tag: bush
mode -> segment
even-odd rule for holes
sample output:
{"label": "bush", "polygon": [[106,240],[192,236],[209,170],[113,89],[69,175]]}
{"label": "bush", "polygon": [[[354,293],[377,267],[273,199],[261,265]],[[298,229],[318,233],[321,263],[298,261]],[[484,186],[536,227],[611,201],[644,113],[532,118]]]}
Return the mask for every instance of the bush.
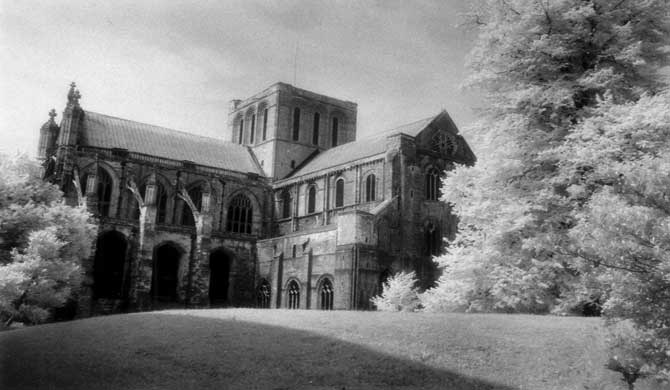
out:
{"label": "bush", "polygon": [[383,290],[381,295],[373,297],[371,301],[379,311],[415,311],[420,307],[420,303],[418,291],[415,286],[417,282],[416,276],[414,272],[400,272],[389,278],[383,285]]}
{"label": "bush", "polygon": [[73,293],[80,287],[82,276],[81,261],[89,257],[92,242],[96,233],[96,228],[87,210],[82,207],[72,207],[65,204],[57,186],[45,182],[41,179],[37,162],[24,156],[10,158],[0,155],[0,240],[0,320],[6,327],[16,321],[28,324],[42,323],[53,318],[55,311],[73,299]]}

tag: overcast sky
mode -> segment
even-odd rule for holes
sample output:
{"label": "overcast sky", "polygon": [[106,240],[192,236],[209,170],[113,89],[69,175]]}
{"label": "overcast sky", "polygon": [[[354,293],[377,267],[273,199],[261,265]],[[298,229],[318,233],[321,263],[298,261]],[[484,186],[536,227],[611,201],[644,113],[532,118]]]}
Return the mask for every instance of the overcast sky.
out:
{"label": "overcast sky", "polygon": [[61,118],[69,83],[75,80],[82,94],[81,105],[87,110],[214,137],[222,137],[226,128],[228,104],[231,99],[244,99],[278,81],[284,81],[305,89],[358,103],[358,132],[361,136],[426,117],[446,109],[461,128],[472,120],[470,108],[473,98],[467,98],[458,88],[465,74],[464,63],[473,38],[456,27],[467,2],[452,0],[420,1],[213,1],[209,2],[125,1],[94,2],[72,1],[18,1],[0,0],[0,47],[2,51],[0,122],[0,150],[11,152],[22,150],[34,155],[39,127],[48,119],[48,111],[54,107]]}

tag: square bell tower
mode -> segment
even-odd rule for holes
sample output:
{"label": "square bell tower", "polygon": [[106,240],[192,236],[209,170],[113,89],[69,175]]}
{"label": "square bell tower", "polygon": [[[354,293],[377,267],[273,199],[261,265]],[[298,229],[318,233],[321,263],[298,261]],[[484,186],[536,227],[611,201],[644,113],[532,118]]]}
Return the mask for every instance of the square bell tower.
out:
{"label": "square bell tower", "polygon": [[337,99],[298,88],[288,84],[280,82],[245,100],[233,100],[230,105],[227,140],[250,147],[254,153],[266,176],[272,180],[278,180],[287,176],[311,156],[321,151],[356,140],[357,103]]}

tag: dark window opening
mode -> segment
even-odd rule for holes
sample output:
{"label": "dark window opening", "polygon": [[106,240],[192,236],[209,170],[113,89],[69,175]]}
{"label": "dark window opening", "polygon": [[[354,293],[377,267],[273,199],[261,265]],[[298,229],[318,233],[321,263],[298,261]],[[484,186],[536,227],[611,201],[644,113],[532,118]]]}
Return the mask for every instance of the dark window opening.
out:
{"label": "dark window opening", "polygon": [[252,224],[253,210],[251,202],[249,198],[242,194],[237,194],[231,201],[228,209],[227,222],[227,230],[234,233],[240,233],[251,234],[252,230]]}
{"label": "dark window opening", "polygon": [[166,223],[167,207],[167,201],[168,199],[167,192],[164,187],[160,183],[156,183],[156,195],[157,219],[157,223]]}
{"label": "dark window opening", "polygon": [[289,218],[291,215],[291,200],[292,202],[291,195],[289,191],[290,190],[285,190],[282,194],[281,198],[282,206],[282,218]]}
{"label": "dark window opening", "polygon": [[298,141],[299,139],[300,123],[300,109],[296,107],[294,110],[293,117],[293,132],[292,137],[293,141]]}
{"label": "dark window opening", "polygon": [[333,147],[337,146],[338,142],[339,121],[337,117],[333,117],[335,118],[332,118],[332,130],[331,134],[332,140],[332,145]]}
{"label": "dark window opening", "polygon": [[315,211],[316,197],[316,187],[314,186],[310,186],[308,192],[308,202],[307,213],[314,213]]}
{"label": "dark window opening", "polygon": [[314,145],[318,145],[319,139],[320,116],[320,114],[318,113],[314,113],[313,127],[312,142]]}
{"label": "dark window opening", "polygon": [[292,245],[292,256],[293,258],[297,257],[297,247],[296,245]]}
{"label": "dark window opening", "polygon": [[335,204],[335,207],[342,207],[344,203],[344,180],[339,178],[336,182]]}
{"label": "dark window opening", "polygon": [[243,143],[243,138],[244,120],[242,119],[241,118],[239,123],[238,138],[238,143],[241,144]]}
{"label": "dark window opening", "polygon": [[256,120],[256,116],[254,113],[251,117],[250,130],[250,143],[253,144],[255,143],[255,130]]}
{"label": "dark window opening", "polygon": [[[100,216],[108,216],[110,210],[113,182],[110,175],[103,169],[100,167],[97,171],[96,178],[97,184],[95,188],[95,193],[97,204],[97,211]],[[90,174],[87,174],[82,177],[80,184],[83,195],[85,196],[87,192],[87,185]]]}
{"label": "dark window opening", "polygon": [[263,118],[263,122],[262,137],[263,141],[266,140],[267,134],[268,115],[268,111],[267,107],[264,111]]}
{"label": "dark window opening", "polygon": [[437,200],[441,197],[440,188],[441,181],[440,178],[439,171],[435,168],[431,168],[428,172],[426,176],[426,200]]}
{"label": "dark window opening", "polygon": [[366,182],[366,189],[365,196],[366,202],[374,201],[376,198],[376,178],[374,174],[372,174],[367,177]]}

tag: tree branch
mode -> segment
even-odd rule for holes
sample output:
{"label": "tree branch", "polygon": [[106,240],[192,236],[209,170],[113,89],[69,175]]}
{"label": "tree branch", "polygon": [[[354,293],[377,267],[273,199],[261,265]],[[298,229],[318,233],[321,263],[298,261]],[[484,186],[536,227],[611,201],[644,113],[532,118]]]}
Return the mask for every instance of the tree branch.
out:
{"label": "tree branch", "polygon": [[651,271],[642,267],[636,266],[630,267],[618,265],[613,264],[605,261],[598,256],[593,255],[584,253],[581,251],[577,251],[563,250],[559,249],[557,252],[564,255],[573,256],[583,259],[596,266],[603,266],[607,268],[620,270],[629,272],[634,273],[642,274],[646,274]]}
{"label": "tree branch", "polygon": [[521,14],[521,13],[516,10],[511,6],[509,4],[506,0],[501,0],[501,3],[505,6],[515,14],[518,16],[522,15]]}
{"label": "tree branch", "polygon": [[543,10],[548,23],[548,28],[547,35],[549,35],[552,33],[553,21],[549,15],[548,11],[544,4],[543,4],[541,0],[537,0],[537,2],[541,7]]}

